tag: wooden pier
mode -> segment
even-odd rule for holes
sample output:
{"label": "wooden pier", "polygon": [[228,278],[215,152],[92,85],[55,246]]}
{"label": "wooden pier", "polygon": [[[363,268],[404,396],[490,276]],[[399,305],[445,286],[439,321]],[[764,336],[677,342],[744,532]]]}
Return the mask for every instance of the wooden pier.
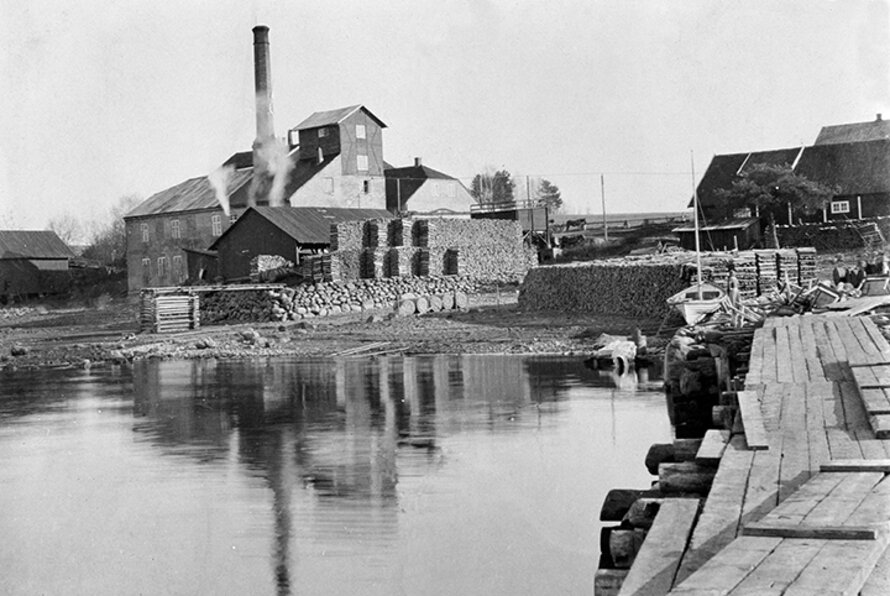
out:
{"label": "wooden pier", "polygon": [[863,317],[806,315],[771,319],[755,332],[744,390],[738,392],[735,411],[740,413],[732,430],[712,430],[702,442],[697,463],[719,462],[711,489],[696,519],[694,508],[662,507],[652,525],[675,530],[649,533],[618,594],[703,596],[754,594],[762,595],[844,594],[874,596],[890,594],[890,448],[890,346],[871,320]]}

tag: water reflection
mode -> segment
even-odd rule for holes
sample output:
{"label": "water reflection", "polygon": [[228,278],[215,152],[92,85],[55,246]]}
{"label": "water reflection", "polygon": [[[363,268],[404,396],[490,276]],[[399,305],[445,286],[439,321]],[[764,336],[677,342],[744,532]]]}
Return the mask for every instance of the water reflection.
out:
{"label": "water reflection", "polygon": [[[416,535],[425,524],[457,523],[457,515],[480,516],[479,528],[495,523],[498,532],[506,531],[497,509],[490,511],[479,495],[509,495],[512,509],[523,510],[523,491],[550,506],[552,475],[563,466],[587,466],[591,442],[601,438],[585,434],[586,419],[574,431],[566,413],[581,390],[602,389],[596,396],[622,397],[631,408],[638,385],[649,381],[586,369],[580,362],[566,359],[468,356],[321,360],[142,362],[130,372],[70,373],[66,382],[4,378],[4,395],[12,382],[26,393],[22,400],[5,394],[0,402],[0,428],[14,419],[30,419],[67,407],[86,396],[127,423],[139,458],[147,448],[182,470],[193,468],[184,484],[200,479],[219,500],[246,499],[237,510],[249,520],[247,537],[264,541],[271,584],[276,593],[331,593],[331,574],[337,574],[341,593],[449,593],[441,584],[447,580],[455,590],[467,592],[461,581],[480,583],[480,577],[464,579],[430,573],[427,579],[404,573],[403,560],[417,560]],[[265,502],[243,496],[243,487],[231,488],[224,479],[237,474],[258,482],[270,496]],[[516,465],[532,468],[539,458],[538,479],[515,478],[504,471]],[[549,557],[567,561],[563,545],[546,557],[534,542],[527,549],[545,566]],[[590,562],[579,576],[591,574],[596,556],[575,550],[571,553]],[[488,538],[493,545],[519,539],[500,534]],[[613,402],[609,425],[613,445],[617,431]],[[537,532],[556,532],[538,519],[531,526]],[[545,452],[546,442],[558,439],[559,447]],[[545,516],[538,503],[528,515]],[[445,537],[442,549],[457,558]],[[502,578],[503,593],[510,593],[510,581]],[[653,426],[663,433],[667,424],[659,421]],[[485,489],[486,477],[499,483]],[[418,513],[430,509],[433,521]],[[234,571],[220,568],[222,578]],[[595,514],[595,499],[587,506]],[[267,524],[270,532],[255,529]],[[520,535],[532,530],[519,527]]]}

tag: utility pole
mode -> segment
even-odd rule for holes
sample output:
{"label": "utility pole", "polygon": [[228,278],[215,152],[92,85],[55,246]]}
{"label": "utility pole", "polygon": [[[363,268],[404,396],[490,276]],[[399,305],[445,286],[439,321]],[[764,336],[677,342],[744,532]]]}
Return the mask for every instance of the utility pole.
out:
{"label": "utility pole", "polygon": [[606,242],[608,242],[608,228],[606,214],[605,194],[604,187],[604,176],[605,175],[601,174],[601,194],[603,214],[604,240]]}

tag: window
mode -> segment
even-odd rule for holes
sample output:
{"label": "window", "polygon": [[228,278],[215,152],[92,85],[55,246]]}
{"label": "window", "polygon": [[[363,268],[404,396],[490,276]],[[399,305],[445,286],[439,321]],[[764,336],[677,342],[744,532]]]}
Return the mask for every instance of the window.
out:
{"label": "window", "polygon": [[171,237],[174,239],[181,239],[180,220],[172,220],[171,225]]}
{"label": "window", "polygon": [[358,171],[368,172],[368,155],[357,155],[357,167]]}
{"label": "window", "polygon": [[365,125],[361,124],[357,124],[356,127],[356,138],[359,139],[366,139],[366,129]]}
{"label": "window", "polygon": [[220,236],[222,233],[222,229],[221,218],[219,214],[211,216],[212,234],[214,236]]}
{"label": "window", "polygon": [[177,255],[172,258],[173,277],[175,281],[180,282],[185,278],[183,271],[182,264],[182,259],[181,255]]}
{"label": "window", "polygon": [[319,128],[318,131],[318,138],[322,138],[327,136],[327,129],[325,128]]}
{"label": "window", "polygon": [[849,201],[831,201],[831,213],[836,214],[849,213],[850,211]]}
{"label": "window", "polygon": [[370,190],[370,181],[368,180],[364,180],[363,183],[363,193],[368,194]]}
{"label": "window", "polygon": [[150,268],[151,262],[150,258],[144,258],[143,257],[142,262],[143,273],[146,273],[150,275]]}
{"label": "window", "polygon": [[140,227],[141,227],[142,242],[144,243],[148,243],[149,241],[149,225],[146,223],[142,223]]}
{"label": "window", "polygon": [[167,257],[163,256],[157,258],[157,263],[158,277],[159,281],[165,279],[169,272],[167,264]]}
{"label": "window", "polygon": [[238,215],[234,213],[231,213],[229,216],[229,222],[230,224],[234,224],[237,220],[238,219]]}

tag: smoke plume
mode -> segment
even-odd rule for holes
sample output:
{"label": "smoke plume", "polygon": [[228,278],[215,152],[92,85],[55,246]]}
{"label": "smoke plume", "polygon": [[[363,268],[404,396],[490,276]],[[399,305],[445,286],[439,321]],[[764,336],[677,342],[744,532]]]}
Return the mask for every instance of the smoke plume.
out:
{"label": "smoke plume", "polygon": [[208,176],[208,180],[215,192],[216,197],[226,216],[230,216],[230,207],[228,193],[228,182],[230,177],[234,170],[234,166],[222,166],[211,172]]}
{"label": "smoke plume", "polygon": [[286,196],[284,196],[289,174],[293,168],[293,164],[288,154],[288,149],[283,140],[275,138],[269,138],[258,147],[258,157],[261,164],[265,166],[266,172],[271,180],[268,192],[268,205],[276,207],[284,205]]}

